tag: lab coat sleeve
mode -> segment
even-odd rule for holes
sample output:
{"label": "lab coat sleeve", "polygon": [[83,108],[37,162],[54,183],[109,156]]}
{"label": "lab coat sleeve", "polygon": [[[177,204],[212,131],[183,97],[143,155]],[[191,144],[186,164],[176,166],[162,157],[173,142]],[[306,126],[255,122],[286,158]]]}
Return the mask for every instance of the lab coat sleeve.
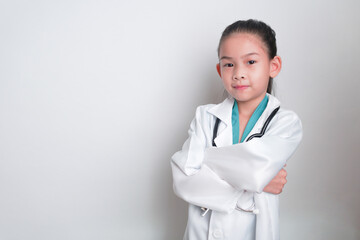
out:
{"label": "lab coat sleeve", "polygon": [[237,202],[243,191],[237,190],[223,180],[212,171],[207,165],[203,163],[206,146],[206,135],[203,129],[204,108],[198,107],[195,117],[190,126],[189,135],[181,150],[173,155],[171,164],[173,177],[173,186],[175,194],[184,200],[194,205],[207,208],[218,211],[228,213],[234,210]]}
{"label": "lab coat sleeve", "polygon": [[302,136],[302,129],[301,122],[295,113],[291,111],[283,110],[277,114],[270,124],[266,133],[260,138],[255,138],[245,143],[216,148],[209,148],[205,150],[204,163],[221,178],[237,189],[245,189],[249,191],[260,193],[269,182],[274,178],[294,152],[301,140]]}

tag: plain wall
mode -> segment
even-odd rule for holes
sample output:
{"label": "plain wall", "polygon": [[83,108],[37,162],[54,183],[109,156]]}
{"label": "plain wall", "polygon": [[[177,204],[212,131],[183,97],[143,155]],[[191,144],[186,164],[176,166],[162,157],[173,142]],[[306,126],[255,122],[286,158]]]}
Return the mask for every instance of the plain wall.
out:
{"label": "plain wall", "polygon": [[265,21],[277,31],[279,55],[283,58],[283,70],[276,79],[276,95],[286,108],[294,110],[302,119],[304,130],[303,141],[295,155],[288,162],[288,183],[281,197],[281,239],[301,240],[306,239],[360,239],[360,176],[358,172],[360,168],[360,115],[358,105],[360,101],[359,55],[360,29],[359,1],[229,1],[202,0],[198,1],[84,1],[5,1],[0,2],[0,240],[155,239],[182,239],[187,217],[187,204],[173,195],[170,162],[171,155],[180,149],[187,136],[188,128],[197,105],[220,102],[224,91],[215,69],[217,61],[216,49],[221,33],[226,26],[239,19],[255,18]]}

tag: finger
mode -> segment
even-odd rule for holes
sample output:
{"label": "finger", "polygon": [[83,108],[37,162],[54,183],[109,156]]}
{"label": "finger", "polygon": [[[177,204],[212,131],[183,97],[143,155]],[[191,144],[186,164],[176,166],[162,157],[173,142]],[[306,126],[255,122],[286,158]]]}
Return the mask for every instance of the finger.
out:
{"label": "finger", "polygon": [[278,173],[276,177],[281,178],[283,178],[285,174],[286,171],[282,169],[278,172]]}

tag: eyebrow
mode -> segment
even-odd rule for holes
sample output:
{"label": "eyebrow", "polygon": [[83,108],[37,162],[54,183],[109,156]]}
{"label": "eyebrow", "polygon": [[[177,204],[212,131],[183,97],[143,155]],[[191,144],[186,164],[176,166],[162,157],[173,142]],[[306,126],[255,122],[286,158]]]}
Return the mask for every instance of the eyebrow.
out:
{"label": "eyebrow", "polygon": [[[248,53],[240,57],[242,58],[242,59],[252,55],[259,55],[259,54],[255,52],[250,52],[252,53]],[[224,56],[219,59],[221,60],[226,59],[230,60],[234,58],[228,56]]]}

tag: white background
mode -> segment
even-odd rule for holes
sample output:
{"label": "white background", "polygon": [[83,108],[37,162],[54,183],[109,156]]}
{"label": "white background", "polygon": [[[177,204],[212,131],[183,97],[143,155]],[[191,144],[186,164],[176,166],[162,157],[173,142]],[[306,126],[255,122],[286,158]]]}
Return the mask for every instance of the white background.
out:
{"label": "white background", "polygon": [[216,49],[221,33],[226,26],[239,19],[255,18],[265,21],[277,32],[279,54],[283,60],[283,70],[276,80],[276,95],[283,103],[283,107],[292,109],[302,118],[304,130],[303,141],[295,155],[288,163],[288,183],[281,197],[281,239],[301,240],[306,239],[360,239],[360,160],[359,78],[360,30],[359,1],[214,1],[167,1],[163,0],[147,1],[50,1],[0,0],[0,240],[152,239],[157,240],[181,239],[185,228],[187,213],[187,204],[173,195],[170,162],[171,155],[180,149],[187,136],[187,130],[197,105],[220,102],[224,91],[214,66],[217,62]]}

